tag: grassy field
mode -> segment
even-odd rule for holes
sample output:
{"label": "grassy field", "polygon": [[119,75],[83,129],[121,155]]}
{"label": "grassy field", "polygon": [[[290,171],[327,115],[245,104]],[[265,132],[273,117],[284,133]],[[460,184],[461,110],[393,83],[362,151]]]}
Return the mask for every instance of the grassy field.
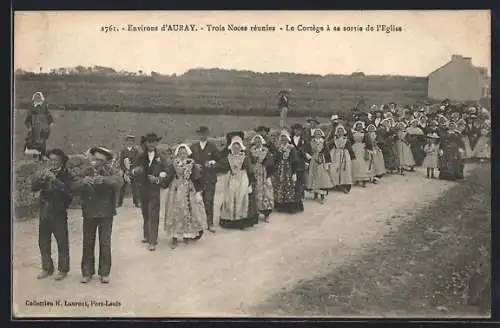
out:
{"label": "grassy field", "polygon": [[117,76],[45,75],[21,75],[15,77],[15,108],[25,108],[30,105],[33,92],[39,90],[45,93],[50,104],[57,108],[61,106],[79,106],[83,109],[177,113],[260,115],[273,114],[276,110],[279,90],[283,88],[291,89],[290,106],[295,112],[303,116],[311,115],[330,114],[332,110],[346,110],[356,105],[360,99],[365,99],[368,104],[381,104],[393,101],[405,104],[427,101],[427,79],[419,77],[370,76],[365,77],[304,75],[283,73],[270,74],[261,74],[250,72],[215,70],[194,70],[178,77],[164,76],[155,77],[147,76],[127,77]]}
{"label": "grassy field", "polygon": [[[162,143],[172,144],[193,138],[197,138],[195,131],[200,125],[205,125],[210,128],[214,137],[222,136],[233,130],[251,130],[260,124],[264,124],[272,128],[279,128],[279,117],[262,117],[219,115],[206,115],[157,114],[141,113],[121,113],[90,111],[70,111],[52,110],[55,121],[47,147],[59,147],[71,154],[82,152],[96,144],[101,144],[113,149],[119,149],[123,143],[123,139],[126,134],[143,135],[149,132],[154,132],[163,137]],[[22,153],[26,130],[24,126],[24,119],[27,114],[27,110],[14,110],[14,153],[17,160],[25,157]],[[291,123],[304,122],[304,118],[290,118]]]}
{"label": "grassy field", "polygon": [[327,275],[303,282],[292,290],[281,293],[264,302],[256,311],[261,315],[306,316],[404,316],[408,317],[479,316],[489,316],[491,307],[491,261],[490,257],[491,229],[491,192],[490,165],[485,164],[471,174],[468,179],[447,191],[442,197],[409,220],[358,259],[334,269]]}

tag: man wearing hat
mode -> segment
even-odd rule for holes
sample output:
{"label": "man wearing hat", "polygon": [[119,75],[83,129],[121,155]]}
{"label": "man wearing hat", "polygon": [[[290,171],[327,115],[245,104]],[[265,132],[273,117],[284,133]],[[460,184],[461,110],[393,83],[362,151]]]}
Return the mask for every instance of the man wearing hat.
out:
{"label": "man wearing hat", "polygon": [[210,132],[207,126],[202,126],[197,131],[200,141],[192,144],[190,148],[192,152],[192,157],[196,164],[198,164],[201,168],[203,185],[202,194],[205,209],[207,217],[208,230],[213,233],[215,233],[213,218],[214,212],[214,201],[215,189],[217,181],[217,175],[214,166],[221,158],[220,152],[216,145],[208,140],[208,137]]}
{"label": "man wearing hat", "polygon": [[295,148],[297,150],[298,158],[296,170],[297,182],[297,188],[301,188],[297,192],[301,194],[303,199],[305,195],[305,185],[306,165],[312,157],[311,155],[310,144],[303,136],[303,127],[299,124],[294,124],[292,127],[292,131],[291,138],[292,144]]}
{"label": "man wearing hat", "polygon": [[279,99],[278,106],[280,110],[280,126],[281,128],[285,128],[286,124],[287,112],[288,112],[289,104],[288,91],[286,90],[281,90],[279,93],[280,98]]}
{"label": "man wearing hat", "polygon": [[125,139],[125,144],[124,148],[120,152],[119,162],[123,175],[124,182],[120,190],[118,198],[118,207],[122,207],[123,203],[125,191],[128,185],[131,185],[132,196],[135,207],[139,207],[139,198],[137,185],[134,180],[131,172],[139,155],[139,150],[134,146],[135,140],[135,136],[131,135],[127,135]]}
{"label": "man wearing hat", "polygon": [[160,155],[157,150],[158,143],[162,138],[155,133],[149,133],[143,138],[145,151],[140,154],[137,160],[136,166],[133,170],[133,174],[139,185],[140,205],[143,218],[143,238],[142,243],[147,243],[149,251],[154,251],[157,245],[160,213],[160,194],[161,188],[167,188],[166,182],[174,174],[164,159]]}
{"label": "man wearing hat", "polygon": [[72,174],[67,170],[66,165],[68,158],[62,150],[57,149],[47,151],[45,155],[49,158],[50,168],[43,170],[35,175],[32,181],[31,188],[33,192],[40,192],[39,201],[39,231],[38,240],[41,257],[42,270],[36,279],[42,279],[46,278],[54,273],[54,267],[51,255],[51,248],[52,236],[53,234],[57,242],[58,254],[58,272],[54,280],[61,280],[65,278],[70,268],[68,228],[67,219],[67,209],[72,200],[72,196],[71,189],[74,178]]}
{"label": "man wearing hat", "polygon": [[94,253],[97,230],[99,230],[99,257],[98,274],[102,283],[108,283],[111,266],[111,239],[113,219],[116,214],[116,196],[123,183],[123,179],[119,171],[110,165],[114,155],[111,151],[103,147],[98,146],[90,149],[89,152],[93,159],[92,165],[84,169],[82,176],[77,178],[73,185],[75,189],[80,192],[83,221],[83,248],[81,265],[82,275],[81,283],[89,283],[95,273],[95,255]]}

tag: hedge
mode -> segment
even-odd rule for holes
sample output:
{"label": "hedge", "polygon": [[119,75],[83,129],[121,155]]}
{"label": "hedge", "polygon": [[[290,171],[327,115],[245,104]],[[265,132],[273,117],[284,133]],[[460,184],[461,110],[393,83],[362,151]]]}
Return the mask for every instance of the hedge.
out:
{"label": "hedge", "polygon": [[[38,213],[38,199],[36,193],[31,192],[30,185],[30,178],[46,164],[38,161],[27,161],[14,164],[14,192],[13,199],[14,217],[19,220],[22,219],[28,219],[36,217]],[[89,162],[88,157],[84,154],[69,155],[67,166],[74,174],[79,175]],[[158,148],[160,155],[170,159],[174,150],[177,145],[170,146],[165,144],[160,144]],[[219,137],[210,139],[220,149],[225,146],[226,141],[225,137]],[[244,143],[249,144],[250,140],[256,133],[248,130],[245,134],[245,138]],[[80,204],[79,196],[75,196],[70,208],[79,208]],[[276,140],[279,130],[271,130],[270,136],[272,140]],[[115,154],[119,154],[119,150],[114,150]],[[323,123],[322,128],[327,127]],[[192,140],[188,142],[194,142],[197,140]]]}

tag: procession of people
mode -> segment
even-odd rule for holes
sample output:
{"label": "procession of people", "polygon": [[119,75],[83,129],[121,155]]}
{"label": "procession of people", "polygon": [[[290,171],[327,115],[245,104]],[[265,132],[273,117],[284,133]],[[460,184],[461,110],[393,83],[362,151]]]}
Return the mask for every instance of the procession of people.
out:
{"label": "procession of people", "polygon": [[[99,259],[97,272],[102,283],[108,283],[111,269],[111,236],[116,207],[122,205],[125,186],[131,185],[134,205],[141,208],[143,223],[143,241],[149,251],[155,251],[159,242],[166,240],[174,250],[181,241],[188,243],[200,240],[205,232],[216,233],[214,213],[219,213],[218,223],[222,229],[252,230],[261,223],[272,223],[273,212],[292,214],[303,212],[307,198],[323,204],[331,193],[339,191],[348,195],[353,187],[365,188],[370,184],[379,184],[390,175],[419,174],[415,167],[422,167],[427,173],[421,177],[456,181],[464,178],[464,161],[471,159],[489,160],[491,151],[491,122],[488,113],[477,107],[453,106],[446,101],[438,106],[399,106],[395,104],[372,106],[369,112],[354,111],[351,115],[342,117],[342,113],[332,114],[329,127],[323,129],[315,118],[309,118],[307,127],[300,124],[282,128],[272,141],[269,127],[259,126],[249,135],[241,131],[232,131],[226,135],[226,143],[221,150],[208,139],[211,131],[205,125],[196,130],[200,141],[190,145],[184,143],[177,146],[170,159],[162,156],[157,149],[161,138],[153,132],[141,137],[140,148],[133,144],[135,137],[127,135],[124,148],[119,155],[119,170],[112,165],[113,153],[104,147],[97,146],[90,149],[91,165],[78,177],[66,169],[67,155],[58,148],[45,153],[50,160],[49,166],[33,178],[33,191],[40,191],[40,225],[39,242],[42,261],[42,271],[38,276],[39,280],[52,275],[54,271],[50,251],[50,237],[54,234],[58,244],[59,262],[57,280],[63,279],[69,271],[69,247],[67,225],[67,209],[74,194],[80,195],[82,202],[83,230],[82,283],[88,283],[95,275],[94,250],[97,229],[99,232]],[[215,187],[219,182],[223,192],[220,209],[214,212]],[[165,199],[161,199],[161,189],[167,189]],[[165,213],[159,213],[162,201],[165,205]],[[164,233],[159,232],[162,220]]]}

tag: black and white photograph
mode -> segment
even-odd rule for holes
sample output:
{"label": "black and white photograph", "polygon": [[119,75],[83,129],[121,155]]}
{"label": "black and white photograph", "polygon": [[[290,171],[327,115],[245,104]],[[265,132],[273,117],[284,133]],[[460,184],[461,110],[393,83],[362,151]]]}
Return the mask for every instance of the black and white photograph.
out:
{"label": "black and white photograph", "polygon": [[487,318],[491,317],[491,13],[487,10],[361,10],[357,11],[15,11],[13,15],[12,140],[12,282],[12,318],[232,318]]}

